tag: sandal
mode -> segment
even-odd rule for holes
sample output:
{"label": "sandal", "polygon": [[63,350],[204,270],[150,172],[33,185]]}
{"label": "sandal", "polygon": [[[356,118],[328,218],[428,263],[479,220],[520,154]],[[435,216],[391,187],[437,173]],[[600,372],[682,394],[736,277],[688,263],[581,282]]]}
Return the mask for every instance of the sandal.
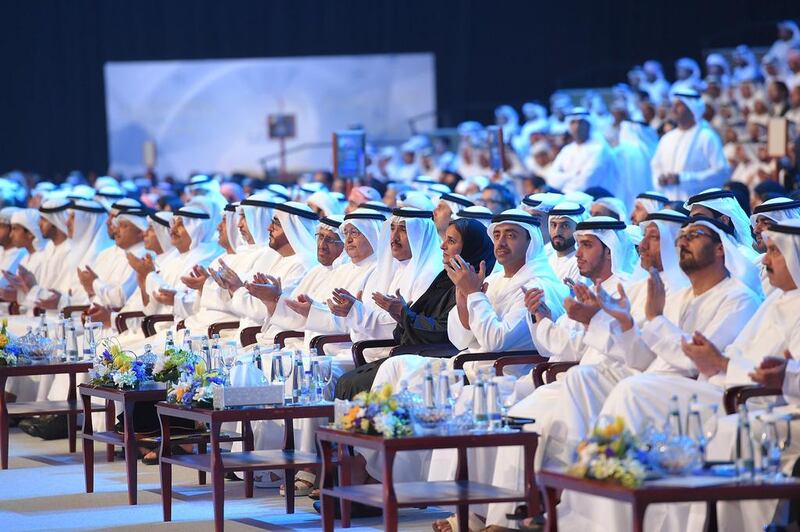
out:
{"label": "sandal", "polygon": [[[316,476],[312,473],[304,471],[298,471],[295,476],[294,481],[294,496],[296,497],[309,496],[314,489]],[[286,496],[285,484],[282,484],[279,489],[280,496]]]}
{"label": "sandal", "polygon": [[[458,517],[454,514],[445,519],[434,521],[432,525],[434,532],[456,532],[459,528]],[[468,522],[468,530],[473,531],[482,531],[486,526],[485,521],[477,515],[471,512],[470,511]]]}

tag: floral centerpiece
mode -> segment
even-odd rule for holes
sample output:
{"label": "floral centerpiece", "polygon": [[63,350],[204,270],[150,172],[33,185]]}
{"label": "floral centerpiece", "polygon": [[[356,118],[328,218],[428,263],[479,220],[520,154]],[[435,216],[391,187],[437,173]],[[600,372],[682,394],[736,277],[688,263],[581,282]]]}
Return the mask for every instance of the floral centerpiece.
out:
{"label": "floral centerpiece", "polygon": [[193,361],[197,357],[193,353],[176,347],[172,347],[165,350],[163,356],[159,357],[153,369],[153,376],[155,381],[160,382],[177,383],[184,368]]}
{"label": "floral centerpiece", "polygon": [[7,366],[18,364],[19,350],[15,345],[11,343],[11,339],[7,329],[8,322],[5,318],[0,323],[0,366]]}
{"label": "floral centerpiece", "polygon": [[388,438],[413,435],[413,428],[409,410],[393,393],[391,386],[386,385],[376,392],[360,392],[354,398],[350,407],[339,421],[340,429],[381,436]]}
{"label": "floral centerpiece", "polygon": [[208,371],[205,363],[201,358],[191,358],[180,369],[180,375],[177,383],[168,390],[167,401],[189,407],[211,408],[213,404],[213,394],[214,386],[224,385],[225,380],[223,375],[215,370]]}
{"label": "floral centerpiece", "polygon": [[90,383],[95,386],[111,386],[123,389],[135,389],[146,381],[150,381],[152,369],[146,365],[143,361],[137,360],[133,353],[122,349],[118,342],[107,339],[104,343],[104,350],[95,360],[92,367],[89,371]]}
{"label": "floral centerpiece", "polygon": [[630,431],[625,428],[624,420],[620,417],[600,423],[598,423],[586,439],[579,443],[576,449],[577,458],[575,463],[568,468],[568,473],[577,477],[614,482],[618,483],[625,487],[632,488],[639,486],[644,480],[646,473],[644,464],[639,458],[640,452],[637,440]]}

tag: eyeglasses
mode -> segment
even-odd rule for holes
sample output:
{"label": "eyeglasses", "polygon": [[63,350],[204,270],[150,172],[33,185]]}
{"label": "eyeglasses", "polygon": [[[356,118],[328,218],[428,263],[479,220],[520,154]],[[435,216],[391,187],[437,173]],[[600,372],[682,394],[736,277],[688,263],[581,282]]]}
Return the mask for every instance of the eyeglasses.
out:
{"label": "eyeglasses", "polygon": [[362,233],[356,229],[351,229],[353,230],[347,230],[343,232],[343,236],[347,239],[353,238],[354,239],[359,237]]}
{"label": "eyeglasses", "polygon": [[343,245],[343,243],[340,239],[324,236],[320,234],[317,234],[316,237],[318,243],[323,243],[327,245]]}
{"label": "eyeglasses", "polygon": [[712,239],[715,234],[713,231],[704,229],[695,229],[693,230],[689,230],[681,231],[675,241],[676,245],[684,238],[688,243],[701,236],[706,236]]}

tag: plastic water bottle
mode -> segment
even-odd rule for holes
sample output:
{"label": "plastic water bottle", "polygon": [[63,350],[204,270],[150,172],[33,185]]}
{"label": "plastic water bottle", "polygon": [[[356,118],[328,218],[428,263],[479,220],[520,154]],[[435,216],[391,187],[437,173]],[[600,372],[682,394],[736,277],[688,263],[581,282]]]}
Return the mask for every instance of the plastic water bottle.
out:
{"label": "plastic water bottle", "polygon": [[211,369],[219,370],[221,367],[220,363],[221,355],[220,338],[219,334],[214,334],[212,338],[210,350],[210,363],[208,367]]}
{"label": "plastic water bottle", "polygon": [[77,361],[79,354],[78,347],[76,329],[71,319],[68,326],[67,353],[67,361]]}
{"label": "plastic water bottle", "polygon": [[450,385],[449,378],[443,368],[439,375],[437,394],[437,402],[440,408],[446,409],[446,412],[451,413],[453,408],[451,391],[450,390]]}
{"label": "plastic water bottle", "polygon": [[87,317],[84,327],[83,350],[83,360],[89,360],[94,359],[96,352],[96,343],[94,326],[91,318]]}
{"label": "plastic water bottle", "polygon": [[743,404],[739,406],[738,415],[736,446],[736,460],[737,472],[739,476],[753,478],[755,474],[754,452],[747,407]]}
{"label": "plastic water bottle", "polygon": [[191,332],[187,327],[184,332],[181,349],[188,352],[192,352]]}
{"label": "plastic water bottle", "polygon": [[174,343],[173,334],[171,330],[167,330],[166,337],[164,349],[165,352],[169,350],[174,349]]}
{"label": "plastic water bottle", "polygon": [[703,425],[701,417],[700,408],[698,402],[697,394],[693,394],[690,399],[687,409],[686,422],[686,427],[685,432],[687,436],[697,443],[699,449],[704,458],[706,444]]}
{"label": "plastic water bottle", "polygon": [[303,394],[304,369],[302,359],[299,354],[295,356],[294,365],[294,369],[292,373],[292,400],[293,404],[300,404]]}
{"label": "plastic water bottle", "polygon": [[65,320],[63,312],[59,312],[57,324],[57,330],[56,332],[57,336],[58,350],[62,359],[66,359],[66,347],[67,333],[66,328],[67,320]]}
{"label": "plastic water bottle", "polygon": [[201,349],[203,358],[205,363],[206,363],[206,367],[210,369],[212,365],[211,352],[209,344],[209,339],[207,335],[203,335],[201,339]]}
{"label": "plastic water bottle", "polygon": [[502,425],[502,415],[498,404],[499,398],[498,384],[492,380],[489,380],[486,385],[486,394],[487,414],[490,430],[494,431],[500,429]]}
{"label": "plastic water bottle", "polygon": [[683,435],[683,429],[681,421],[679,400],[677,396],[673,395],[669,404],[669,411],[666,426],[666,431],[669,437],[679,437]]}
{"label": "plastic water bottle", "polygon": [[761,469],[764,474],[774,476],[778,474],[780,470],[781,446],[778,431],[777,424],[773,414],[773,406],[771,403],[767,408],[766,419],[762,419],[763,423],[762,433],[759,440],[761,462]]}
{"label": "plastic water bottle", "polygon": [[310,394],[312,403],[316,403],[322,399],[323,393],[321,371],[319,361],[312,359],[310,373],[311,373]]}
{"label": "plastic water bottle", "polygon": [[40,333],[43,337],[48,338],[49,338],[49,334],[48,327],[46,319],[46,314],[43,313],[40,317]]}
{"label": "plastic water bottle", "polygon": [[423,406],[427,408],[433,408],[436,406],[435,399],[434,382],[431,361],[427,361],[425,370],[423,388]]}
{"label": "plastic water bottle", "polygon": [[485,379],[483,369],[479,369],[477,377],[477,381],[474,386],[473,399],[473,422],[477,430],[485,430],[488,426],[488,421],[487,400]]}

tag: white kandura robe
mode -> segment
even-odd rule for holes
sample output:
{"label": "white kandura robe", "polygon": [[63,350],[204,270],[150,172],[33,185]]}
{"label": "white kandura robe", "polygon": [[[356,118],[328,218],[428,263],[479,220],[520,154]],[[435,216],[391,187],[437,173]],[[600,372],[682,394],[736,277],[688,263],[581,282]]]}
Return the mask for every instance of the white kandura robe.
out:
{"label": "white kandura robe", "polygon": [[[668,132],[660,139],[651,162],[651,167],[654,189],[664,194],[671,200],[684,200],[708,188],[721,187],[727,179],[730,172],[720,139],[716,132],[707,123],[698,124],[687,130],[676,128]],[[658,184],[658,177],[671,173],[679,174],[679,185],[662,187]]]}
{"label": "white kandura robe", "polygon": [[[0,248],[0,271],[7,271],[13,274],[17,274],[17,268],[20,263],[28,254],[27,249],[14,247],[10,248]],[[8,283],[4,277],[0,276],[0,287],[7,287]]]}
{"label": "white kandura robe", "polygon": [[613,193],[616,189],[617,177],[617,169],[613,152],[606,142],[598,139],[591,138],[580,144],[573,142],[564,147],[558,154],[549,170],[546,178],[548,185],[565,193],[581,191],[593,186],[602,186]]}
{"label": "white kandura robe", "polygon": [[[606,400],[600,415],[621,416],[633,433],[639,433],[650,423],[660,424],[668,417],[668,397],[677,396],[683,413],[692,394],[697,394],[700,404],[721,404],[724,389],[730,386],[751,383],[747,375],[766,355],[779,356],[787,342],[787,336],[797,329],[795,323],[789,323],[779,315],[787,309],[777,309],[772,298],[756,309],[757,296],[751,295],[753,301],[749,306],[739,307],[747,298],[743,296],[735,315],[731,311],[731,306],[723,301],[706,300],[703,309],[713,314],[711,325],[701,332],[719,346],[726,346],[723,352],[730,360],[727,372],[708,379],[701,375],[695,380],[686,377],[696,375],[696,369],[680,348],[677,327],[662,318],[657,319],[650,330],[642,333],[652,350],[658,354],[659,360],[669,361],[675,371],[669,372],[666,368],[652,365],[646,372],[620,382]],[[630,526],[630,507],[581,494],[565,492],[562,502],[566,511],[559,517],[564,526],[584,526],[591,530],[600,530],[590,523],[602,515],[605,523],[618,530],[628,530]],[[654,506],[648,513],[646,524],[647,530],[686,530],[690,504],[675,504]],[[739,529],[730,523],[720,529],[733,530]],[[744,286],[729,278],[726,282]],[[796,311],[790,320],[797,322]],[[719,291],[717,297],[727,297]]]}
{"label": "white kandura robe", "polygon": [[548,256],[548,260],[558,279],[562,280],[569,278],[577,282],[583,282],[588,284],[588,280],[581,276],[578,266],[577,267],[576,251],[574,250],[565,255],[560,256],[554,250]]}

